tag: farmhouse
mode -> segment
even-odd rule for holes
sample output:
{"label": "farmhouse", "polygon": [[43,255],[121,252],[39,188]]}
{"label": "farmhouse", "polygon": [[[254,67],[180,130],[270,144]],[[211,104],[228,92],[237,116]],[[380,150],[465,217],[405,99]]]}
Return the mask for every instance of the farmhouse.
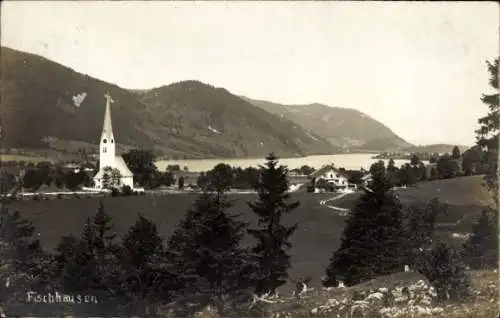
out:
{"label": "farmhouse", "polygon": [[348,177],[342,173],[332,164],[331,165],[327,165],[321,168],[310,175],[310,177],[315,179],[316,183],[321,180],[323,180],[332,185],[336,188],[347,188],[349,185],[348,181]]}
{"label": "farmhouse", "polygon": [[365,187],[366,186],[373,180],[373,177],[371,173],[368,173],[364,175],[361,178],[362,183]]}
{"label": "farmhouse", "polygon": [[108,92],[105,96],[106,100],[106,105],[103,128],[100,141],[99,166],[99,171],[94,177],[94,187],[97,189],[103,189],[107,180],[116,179],[113,186],[117,187],[128,186],[133,190],[133,174],[127,166],[123,158],[116,155],[116,141],[113,134],[110,106],[113,101]]}

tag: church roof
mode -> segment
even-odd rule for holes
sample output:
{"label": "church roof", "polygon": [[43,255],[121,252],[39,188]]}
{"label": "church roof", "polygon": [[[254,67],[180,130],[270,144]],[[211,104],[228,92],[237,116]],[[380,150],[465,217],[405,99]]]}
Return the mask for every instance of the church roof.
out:
{"label": "church roof", "polygon": [[[133,177],[133,173],[131,171],[128,167],[122,156],[115,156],[115,163],[114,168],[119,170],[122,177]],[[104,172],[103,170],[99,170],[97,174],[93,177],[95,178],[101,178]]]}
{"label": "church roof", "polygon": [[112,124],[111,115],[110,104],[115,101],[113,101],[109,95],[110,94],[106,94],[105,96],[107,101],[106,104],[104,120],[102,134],[109,137],[113,136]]}
{"label": "church roof", "polygon": [[115,168],[117,168],[120,172],[122,176],[133,176],[133,173],[131,172],[122,156],[116,156],[115,159]]}

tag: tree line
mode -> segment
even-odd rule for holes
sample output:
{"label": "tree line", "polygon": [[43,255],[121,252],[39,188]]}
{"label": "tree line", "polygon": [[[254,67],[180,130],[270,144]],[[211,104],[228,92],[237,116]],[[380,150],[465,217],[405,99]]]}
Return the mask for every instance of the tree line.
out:
{"label": "tree line", "polygon": [[[94,217],[88,218],[79,236],[69,235],[61,238],[54,254],[45,253],[35,235],[35,228],[17,213],[10,212],[6,205],[2,203],[0,235],[2,251],[0,282],[0,295],[2,304],[14,304],[26,299],[25,290],[41,293],[57,290],[75,294],[99,295],[112,313],[129,313],[135,308],[140,308],[143,314],[156,312],[159,307],[169,308],[184,317],[209,305],[215,306],[222,315],[243,316],[247,314],[251,295],[272,295],[289,280],[291,237],[300,224],[284,225],[283,216],[300,206],[300,202],[292,200],[288,191],[287,167],[278,164],[278,160],[272,153],[259,171],[258,179],[254,186],[257,193],[256,201],[248,202],[248,207],[258,218],[257,226],[242,222],[228,210],[234,203],[226,196],[227,184],[223,178],[215,180],[193,203],[168,239],[163,240],[155,224],[141,214],[120,241],[114,232],[111,218],[101,202]],[[325,286],[335,286],[341,279],[348,286],[363,282],[378,276],[402,271],[407,264],[423,273],[436,286],[441,297],[459,298],[466,296],[467,281],[464,260],[476,260],[470,265],[487,266],[497,261],[490,249],[481,254],[485,233],[479,229],[466,252],[460,253],[443,244],[433,244],[431,239],[436,215],[443,209],[435,199],[424,209],[416,207],[403,207],[389,189],[393,186],[383,173],[376,171],[370,188],[358,201],[347,221],[340,247],[333,254],[323,282]],[[247,234],[255,239],[253,245],[246,245],[241,242]]]}

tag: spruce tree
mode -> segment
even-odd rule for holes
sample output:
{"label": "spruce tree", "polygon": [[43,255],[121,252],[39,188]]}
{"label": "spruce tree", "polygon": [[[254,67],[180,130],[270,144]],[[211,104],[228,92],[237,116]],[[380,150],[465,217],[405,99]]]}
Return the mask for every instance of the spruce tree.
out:
{"label": "spruce tree", "polygon": [[326,272],[326,277],[322,283],[327,286],[335,286],[339,280],[343,280],[346,285],[354,285],[381,275],[386,275],[403,270],[405,260],[404,256],[406,252],[406,243],[404,239],[404,230],[402,206],[398,200],[389,190],[391,186],[381,170],[379,168],[374,175],[370,188],[365,190],[365,194],[361,197],[352,210],[342,236],[340,248],[334,252]]}
{"label": "spruce tree", "polygon": [[498,267],[498,219],[494,219],[497,217],[498,213],[491,208],[485,208],[482,213],[477,222],[474,226],[470,237],[468,238],[463,247],[464,259],[471,268],[475,269],[494,268]]}
{"label": "spruce tree", "polygon": [[291,248],[290,237],[297,228],[297,224],[290,226],[283,224],[283,218],[285,214],[290,212],[295,209],[300,205],[300,201],[294,201],[290,202],[290,196],[288,193],[289,184],[287,176],[289,170],[283,165],[278,166],[278,159],[272,152],[266,159],[267,161],[265,165],[261,167],[260,176],[255,188],[259,198],[254,202],[249,202],[248,205],[258,217],[258,223],[259,227],[256,229],[248,229],[248,233],[255,237],[257,241],[257,245],[251,249],[256,258],[258,279],[257,277],[256,294],[274,294],[277,288],[284,284],[288,277],[288,270],[291,265],[289,256],[286,250]]}
{"label": "spruce tree", "polygon": [[481,101],[488,106],[489,110],[487,115],[479,119],[480,128],[476,130],[477,138],[477,145],[488,152],[486,158],[488,165],[488,170],[485,177],[485,182],[488,188],[494,197],[495,203],[498,203],[498,162],[499,130],[499,115],[500,109],[498,87],[498,80],[499,58],[496,58],[492,63],[487,61],[487,65],[490,76],[489,83],[495,92],[491,94],[483,94]]}
{"label": "spruce tree", "polygon": [[239,245],[245,233],[246,224],[237,220],[235,215],[229,214],[226,210],[232,205],[222,193],[213,194],[204,192],[194,203],[193,207],[189,209],[172,236],[169,238],[167,256],[179,284],[179,298],[197,299],[198,305],[203,306],[216,299],[220,300],[229,297],[237,295],[239,291],[247,289],[250,282],[248,278],[247,251]]}
{"label": "spruce tree", "polygon": [[35,227],[29,222],[21,217],[18,211],[11,213],[3,201],[0,207],[0,298],[0,303],[5,304],[14,302],[18,303],[25,300],[26,290],[34,290],[41,291],[45,288],[49,287],[50,281],[48,266],[50,258],[42,249],[39,241],[35,235]]}
{"label": "spruce tree", "polygon": [[168,274],[165,270],[165,265],[163,241],[159,235],[155,224],[140,214],[139,218],[124,237],[122,243],[121,258],[121,262],[124,273],[122,287],[126,294],[126,299],[131,301],[133,306],[138,307],[137,301],[141,302],[143,306],[153,307],[160,301],[168,301],[171,290],[171,280]]}
{"label": "spruce tree", "polygon": [[401,239],[406,239],[406,253],[400,257],[406,258],[405,264],[409,265],[413,268],[420,266],[424,259],[425,255],[424,251],[428,250],[432,245],[434,228],[436,219],[439,213],[446,213],[445,206],[441,204],[437,198],[434,198],[422,209],[419,204],[409,206],[404,209],[404,220],[405,236]]}
{"label": "spruce tree", "polygon": [[[112,231],[111,218],[104,209],[101,201],[96,215],[92,218],[88,218],[83,230],[81,236],[78,240],[68,237],[62,239],[57,250],[55,268],[57,269],[56,273],[60,273],[62,280],[62,284],[65,288],[74,292],[85,293],[98,293],[105,296],[110,300],[120,295],[120,279],[122,276],[119,260],[120,246],[115,242],[116,234]],[[63,252],[68,248],[73,249],[74,253]]]}

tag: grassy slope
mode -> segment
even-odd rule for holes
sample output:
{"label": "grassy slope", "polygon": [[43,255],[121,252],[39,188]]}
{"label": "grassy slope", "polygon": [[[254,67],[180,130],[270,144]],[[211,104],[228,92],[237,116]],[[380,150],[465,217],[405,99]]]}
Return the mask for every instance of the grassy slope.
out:
{"label": "grassy slope", "polygon": [[[350,310],[333,310],[332,312],[312,314],[313,308],[317,309],[333,300],[349,299],[346,294],[363,293],[369,294],[369,291],[384,287],[390,290],[395,287],[409,286],[420,280],[428,283],[427,279],[421,275],[416,273],[397,273],[393,275],[380,277],[368,282],[354,286],[346,290],[338,289],[327,290],[317,289],[306,293],[298,300],[291,298],[280,304],[276,304],[264,306],[269,317],[273,316],[280,312],[282,317],[287,317],[286,313],[290,313],[294,317],[322,317],[326,318],[335,317],[341,313],[340,317],[361,317],[357,315],[352,316],[345,313]],[[500,313],[498,299],[498,274],[491,270],[471,271],[472,294],[469,298],[461,302],[443,301],[435,301],[432,307],[438,307],[443,309],[441,313],[436,313],[431,317],[468,318],[487,318],[498,317]],[[399,318],[412,318],[417,316],[409,314],[404,314]],[[369,308],[376,308],[377,304],[369,304]]]}

